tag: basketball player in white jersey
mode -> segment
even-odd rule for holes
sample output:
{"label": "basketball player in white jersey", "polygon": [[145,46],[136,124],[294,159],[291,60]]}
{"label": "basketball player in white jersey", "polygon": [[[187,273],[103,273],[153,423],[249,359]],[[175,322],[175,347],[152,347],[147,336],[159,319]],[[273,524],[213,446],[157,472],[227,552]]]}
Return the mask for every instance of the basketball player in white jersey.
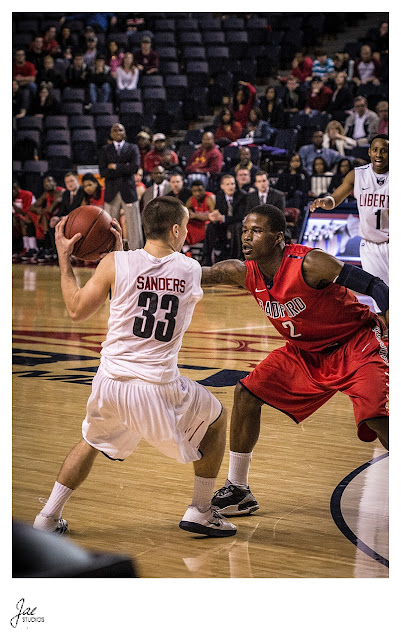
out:
{"label": "basketball player in white jersey", "polygon": [[110,314],[106,339],[102,344],[100,366],[94,378],[82,427],[83,439],[71,450],[62,466],[51,494],[45,506],[35,519],[34,528],[64,533],[68,523],[60,516],[65,503],[87,476],[99,451],[112,460],[124,460],[133,452],[142,438],[166,455],[183,463],[194,462],[195,477],[192,501],[179,525],[182,529],[211,537],[230,536],[236,534],[236,527],[218,513],[211,503],[215,481],[224,454],[226,433],[226,412],[217,398],[203,386],[180,375],[177,360],[184,333],[191,321],[195,305],[202,297],[200,263],[180,253],[187,234],[188,211],[181,201],[165,195],[149,202],[142,215],[146,241],[145,248],[132,251],[114,251],[103,258],[89,281],[79,289],[69,258],[80,233],[68,241],[64,234],[65,218],[56,226],[56,242],[59,258],[62,292],[69,316],[76,321],[85,320],[103,305],[111,291]]}
{"label": "basketball player in white jersey", "polygon": [[[380,278],[389,286],[389,141],[387,135],[379,134],[372,139],[368,153],[371,160],[369,164],[357,167],[347,174],[342,184],[334,191],[332,195],[317,199],[309,206],[312,213],[317,207],[329,210],[335,208],[353,191],[357,202],[360,222],[359,227],[359,235],[361,236],[360,253],[362,268],[371,274]],[[375,312],[380,312],[375,302]]]}

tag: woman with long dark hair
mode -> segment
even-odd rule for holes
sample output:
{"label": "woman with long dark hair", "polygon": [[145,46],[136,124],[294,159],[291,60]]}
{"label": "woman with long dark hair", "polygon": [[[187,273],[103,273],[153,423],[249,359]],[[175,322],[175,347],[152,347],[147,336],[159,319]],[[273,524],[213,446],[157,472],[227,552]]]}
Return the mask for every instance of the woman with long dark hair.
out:
{"label": "woman with long dark hair", "polygon": [[235,120],[234,114],[229,107],[223,107],[219,115],[218,124],[215,134],[215,141],[226,139],[232,142],[236,141],[237,139],[241,137],[243,128],[241,124]]}
{"label": "woman with long dark hair", "polygon": [[84,191],[84,195],[82,205],[92,205],[99,206],[103,207],[104,203],[104,189],[98,181],[96,177],[91,173],[86,173],[82,179],[82,186]]}
{"label": "woman with long dark hair", "polygon": [[233,109],[235,120],[239,122],[244,128],[247,125],[249,113],[255,102],[256,96],[256,90],[254,86],[247,82],[239,81],[237,89],[233,99]]}
{"label": "woman with long dark hair", "polygon": [[261,98],[259,106],[261,110],[263,120],[267,121],[273,128],[284,128],[285,116],[284,108],[281,101],[278,97],[274,86],[271,86],[266,89],[265,95]]}

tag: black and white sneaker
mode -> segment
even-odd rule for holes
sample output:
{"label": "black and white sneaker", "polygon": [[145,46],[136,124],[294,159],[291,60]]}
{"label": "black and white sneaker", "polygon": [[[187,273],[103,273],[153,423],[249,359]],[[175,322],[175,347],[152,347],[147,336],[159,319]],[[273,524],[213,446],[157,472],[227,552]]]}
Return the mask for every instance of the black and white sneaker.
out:
{"label": "black and white sneaker", "polygon": [[229,516],[248,515],[260,508],[255,498],[251,492],[249,486],[245,489],[234,485],[226,481],[225,486],[215,492],[211,502],[214,507],[218,509],[219,513]]}
{"label": "black and white sneaker", "polygon": [[237,531],[236,526],[229,522],[224,516],[220,515],[217,509],[212,506],[205,512],[201,512],[196,506],[190,505],[184,515],[182,520],[179,524],[180,528],[189,532],[195,533],[211,537],[225,537],[235,535]]}
{"label": "black and white sneaker", "polygon": [[54,518],[50,516],[49,517],[43,516],[40,512],[36,517],[32,528],[44,531],[53,532],[57,534],[64,534],[68,529],[68,524],[66,520],[62,518]]}

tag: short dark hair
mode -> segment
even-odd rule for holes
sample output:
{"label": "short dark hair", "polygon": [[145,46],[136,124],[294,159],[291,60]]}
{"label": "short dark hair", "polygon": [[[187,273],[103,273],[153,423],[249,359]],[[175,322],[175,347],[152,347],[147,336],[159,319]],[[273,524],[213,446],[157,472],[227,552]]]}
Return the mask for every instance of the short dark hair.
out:
{"label": "short dark hair", "polygon": [[68,176],[72,175],[77,178],[78,178],[78,174],[77,172],[73,170],[71,170],[67,171],[64,175],[64,179],[65,178]]}
{"label": "short dark hair", "polygon": [[373,141],[377,139],[381,139],[389,141],[389,136],[386,134],[377,134],[371,139],[370,146],[372,146]]}
{"label": "short dark hair", "polygon": [[202,180],[198,179],[195,180],[191,182],[191,189],[194,186],[205,186]]}
{"label": "short dark hair", "polygon": [[265,176],[268,178],[269,178],[268,173],[266,170],[263,170],[262,169],[258,170],[255,174],[255,180],[257,176],[267,175]]}
{"label": "short dark hair", "polygon": [[146,239],[154,239],[166,237],[170,229],[176,224],[180,225],[184,219],[185,213],[185,207],[181,201],[176,198],[169,196],[163,196],[152,199],[145,207],[142,216],[143,227]]}
{"label": "short dark hair", "polygon": [[285,233],[286,225],[286,220],[283,212],[277,207],[268,203],[263,205],[258,205],[253,208],[249,211],[247,215],[254,213],[263,216],[267,218],[272,232],[280,232]]}

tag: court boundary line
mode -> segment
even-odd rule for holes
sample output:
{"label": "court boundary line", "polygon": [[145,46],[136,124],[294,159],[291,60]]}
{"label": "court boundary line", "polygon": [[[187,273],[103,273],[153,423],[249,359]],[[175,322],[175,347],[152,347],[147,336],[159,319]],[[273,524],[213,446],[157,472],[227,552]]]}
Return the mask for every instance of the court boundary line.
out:
{"label": "court boundary line", "polygon": [[330,511],[335,524],[344,536],[361,551],[378,562],[389,568],[389,561],[360,540],[356,534],[352,531],[345,521],[341,508],[341,500],[345,489],[356,476],[369,467],[389,456],[388,452],[371,460],[357,468],[349,474],[337,485],[332,494],[330,504]]}

